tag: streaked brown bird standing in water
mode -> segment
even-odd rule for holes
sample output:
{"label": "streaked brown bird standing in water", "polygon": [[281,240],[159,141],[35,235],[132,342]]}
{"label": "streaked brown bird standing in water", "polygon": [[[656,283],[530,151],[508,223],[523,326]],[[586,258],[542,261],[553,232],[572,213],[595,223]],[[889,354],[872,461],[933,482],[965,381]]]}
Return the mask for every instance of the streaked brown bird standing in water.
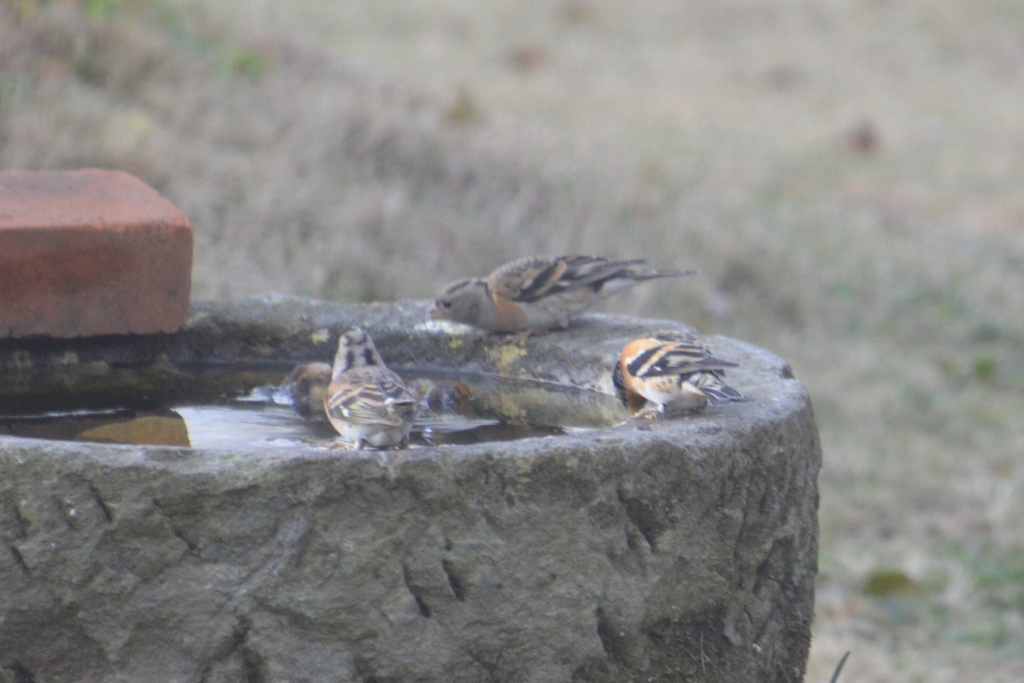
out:
{"label": "streaked brown bird standing in water", "polygon": [[332,370],[332,378],[324,398],[325,411],[330,422],[350,447],[358,450],[367,445],[375,448],[406,447],[411,429],[417,414],[417,402],[398,375],[386,367],[371,337],[361,329],[355,328],[341,335]]}

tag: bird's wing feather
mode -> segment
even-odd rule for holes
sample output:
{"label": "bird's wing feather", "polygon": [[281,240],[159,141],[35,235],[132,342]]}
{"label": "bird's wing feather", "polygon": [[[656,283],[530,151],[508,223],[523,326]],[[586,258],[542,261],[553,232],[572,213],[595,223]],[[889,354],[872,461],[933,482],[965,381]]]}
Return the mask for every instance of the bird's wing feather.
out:
{"label": "bird's wing feather", "polygon": [[576,255],[551,258],[529,257],[510,262],[496,270],[488,278],[488,283],[497,295],[512,301],[530,303],[577,288],[590,287],[599,295],[605,296],[647,279],[691,274],[695,271],[665,270],[661,271],[648,267],[644,259],[613,261],[602,257]]}
{"label": "bird's wing feather", "polygon": [[358,422],[384,424],[398,426],[415,415],[416,403],[414,398],[399,380],[387,377],[371,382],[353,383],[334,392],[327,401],[326,408],[329,415]]}
{"label": "bird's wing feather", "polygon": [[736,367],[737,364],[719,359],[714,357],[709,350],[697,343],[681,341],[677,342],[667,342],[653,345],[629,360],[627,366],[627,371],[641,378],[669,375],[676,375],[700,371]]}
{"label": "bird's wing feather", "polygon": [[508,263],[497,270],[488,278],[488,282],[497,295],[512,301],[533,301],[543,297],[550,293],[550,288],[558,282],[565,272],[566,266],[564,260],[529,257]]}
{"label": "bird's wing feather", "polygon": [[697,377],[690,379],[691,383],[706,395],[710,404],[715,406],[730,402],[743,402],[751,400],[735,389],[725,384],[720,371],[701,372]]}

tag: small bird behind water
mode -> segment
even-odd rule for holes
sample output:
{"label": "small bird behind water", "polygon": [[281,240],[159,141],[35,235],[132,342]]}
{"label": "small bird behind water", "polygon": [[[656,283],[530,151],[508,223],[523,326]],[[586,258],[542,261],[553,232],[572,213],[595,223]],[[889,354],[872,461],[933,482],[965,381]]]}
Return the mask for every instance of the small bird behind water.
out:
{"label": "small bird behind water", "polygon": [[314,362],[297,365],[283,382],[281,388],[291,399],[293,407],[298,414],[306,420],[319,421],[326,421],[325,404],[325,395],[333,374],[331,365],[323,362]]}
{"label": "small bird behind water", "polygon": [[445,287],[435,302],[431,315],[435,319],[445,319],[467,324],[490,332],[517,333],[523,338],[533,333],[568,327],[571,320],[601,300],[646,280],[689,275],[697,271],[659,270],[649,267],[643,259],[617,261],[591,256],[561,256],[552,258],[528,257],[510,262],[498,268],[485,278],[462,279]]}
{"label": "small bird behind water", "polygon": [[344,440],[357,450],[366,445],[377,448],[404,447],[408,445],[408,438],[417,413],[417,402],[398,375],[386,367],[371,337],[361,329],[354,328],[341,335],[332,371],[332,378],[324,400],[325,409],[328,419]]}
{"label": "small bird behind water", "polygon": [[624,346],[611,376],[617,393],[632,418],[650,418],[659,415],[671,416],[690,411],[701,411],[709,404],[714,406],[733,401],[748,401],[747,397],[724,383],[724,370],[738,365],[716,358],[690,335],[673,331],[667,331],[632,340]]}

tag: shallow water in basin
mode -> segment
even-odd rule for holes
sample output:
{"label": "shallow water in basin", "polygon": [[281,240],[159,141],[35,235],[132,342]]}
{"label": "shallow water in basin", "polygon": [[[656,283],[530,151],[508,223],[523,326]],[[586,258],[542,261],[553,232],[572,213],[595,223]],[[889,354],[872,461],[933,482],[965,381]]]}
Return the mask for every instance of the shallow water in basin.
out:
{"label": "shallow water in basin", "polygon": [[[116,443],[185,446],[197,448],[230,449],[263,446],[290,447],[303,444],[328,447],[336,441],[337,435],[328,423],[304,420],[289,406],[258,403],[182,406],[156,411],[117,410],[97,412],[86,411],[0,418],[0,434],[35,438]],[[566,432],[565,428],[518,425],[492,420],[457,417],[449,419],[417,421],[411,436],[411,447],[450,444],[464,444],[557,435]]]}
{"label": "shallow water in basin", "polygon": [[[320,412],[298,414],[294,385],[286,383],[261,385],[243,393],[229,389],[219,402],[186,403],[159,408],[109,408],[43,412],[33,414],[0,416],[0,434],[36,438],[94,442],[181,446],[197,448],[230,449],[308,445],[325,448],[341,444],[336,433]],[[559,389],[530,382],[514,382],[479,378],[471,384],[419,374],[404,377],[412,390],[421,396],[419,416],[410,438],[410,448],[556,436],[571,431],[606,426],[615,422],[615,398],[592,392]]]}

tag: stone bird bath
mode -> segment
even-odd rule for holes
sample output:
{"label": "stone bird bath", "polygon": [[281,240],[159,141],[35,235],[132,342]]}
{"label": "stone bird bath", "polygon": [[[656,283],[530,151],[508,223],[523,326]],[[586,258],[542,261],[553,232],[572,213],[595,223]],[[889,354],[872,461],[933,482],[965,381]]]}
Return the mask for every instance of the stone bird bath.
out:
{"label": "stone bird bath", "polygon": [[[705,340],[718,357],[741,363],[727,380],[753,399],[682,419],[627,423],[624,409],[600,400],[604,426],[552,437],[381,452],[348,452],[317,447],[208,449],[54,441],[0,435],[0,681],[281,681],[438,682],[800,681],[808,654],[816,567],[819,441],[807,392],[782,359],[749,344],[714,336]],[[193,370],[225,364],[330,360],[339,332],[357,324],[372,334],[389,365],[512,377],[611,394],[609,371],[625,340],[679,323],[593,315],[564,332],[537,337],[518,348],[481,333],[425,326],[426,303],[340,305],[280,298],[194,304],[186,327],[178,334],[0,342],[0,403],[7,411],[35,406],[65,407],[102,395],[165,403],[216,391]],[[505,399],[507,416],[528,419],[547,410],[543,399]]]}

